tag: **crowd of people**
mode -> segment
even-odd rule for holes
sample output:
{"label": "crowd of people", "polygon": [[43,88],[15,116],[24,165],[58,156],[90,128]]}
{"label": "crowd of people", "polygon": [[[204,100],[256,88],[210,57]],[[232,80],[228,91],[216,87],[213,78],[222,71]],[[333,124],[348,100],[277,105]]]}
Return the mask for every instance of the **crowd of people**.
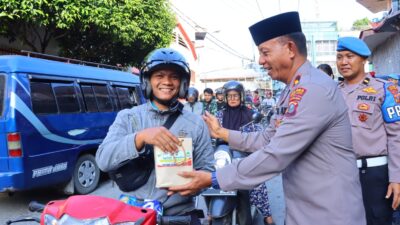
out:
{"label": "crowd of people", "polygon": [[[198,88],[193,87],[189,87],[187,96],[185,99],[181,99],[181,101],[184,105],[184,109],[192,112],[199,115],[203,115],[206,111],[214,115],[219,111],[223,109],[227,106],[227,99],[225,95],[226,90],[222,87],[215,89],[215,93],[213,89],[209,88],[204,89],[203,94],[199,94]],[[244,105],[255,112],[261,112],[263,108],[274,108],[276,104],[276,98],[273,94],[272,90],[268,89],[264,91],[264,95],[260,95],[258,90],[253,91],[247,90],[243,93],[244,97],[242,103]],[[228,83],[232,81],[228,81]]]}
{"label": "crowd of people", "polygon": [[[193,211],[194,205],[192,198],[208,187],[225,190],[252,190],[252,202],[264,215],[266,224],[273,224],[270,212],[265,182],[282,173],[286,207],[285,225],[308,225],[313,224],[336,225],[392,225],[392,213],[400,203],[400,116],[394,109],[400,102],[397,86],[390,82],[372,77],[364,71],[364,65],[371,53],[366,44],[358,38],[348,37],[339,38],[337,48],[337,69],[344,79],[339,82],[333,81],[331,71],[327,66],[314,67],[307,59],[306,39],[302,31],[298,12],[288,12],[264,19],[248,28],[260,53],[259,62],[272,78],[287,84],[277,101],[268,91],[263,100],[258,92],[246,93],[240,82],[230,81],[214,92],[210,87],[202,91],[203,99],[199,101],[199,91],[189,86],[190,74],[186,60],[177,51],[170,49],[160,49],[150,54],[141,72],[142,88],[149,101],[145,104],[120,111],[98,151],[96,157],[99,167],[104,171],[115,169],[140,156],[150,146],[156,146],[172,154],[177,151],[179,144],[178,137],[185,136],[193,139],[194,171],[179,174],[184,177],[192,179],[189,183],[164,189],[156,188],[154,173],[143,186],[126,193],[142,199],[152,198],[161,201],[167,215],[190,215],[193,219],[191,224],[201,224]],[[232,148],[248,153],[247,157],[216,170],[212,164],[213,150],[210,136],[225,141]],[[250,120],[251,111],[246,106],[249,101],[255,107],[270,105],[276,109],[268,127],[264,130],[243,132],[238,129]],[[162,126],[168,117],[177,112],[180,116],[169,130]],[[178,100],[186,97],[185,107]]]}
{"label": "crowd of people", "polygon": [[[248,90],[246,95],[244,86],[240,82],[232,80],[225,83],[223,87],[217,88],[214,92],[210,87],[203,90],[203,99],[199,101],[199,91],[193,87],[189,87],[187,96],[184,105],[184,109],[199,115],[209,114],[214,115],[218,118],[221,126],[229,129],[238,130],[253,120],[253,114],[259,109],[262,104],[270,106],[271,108],[275,106],[275,101],[272,97],[272,92],[269,91],[266,98],[259,96],[257,89],[251,96],[251,91]],[[266,224],[274,224],[271,213],[268,195],[268,191],[265,182],[252,190],[249,195],[250,203],[258,208],[265,220]],[[255,127],[253,126],[243,132],[253,132]],[[246,193],[241,193],[242,195],[246,195]]]}

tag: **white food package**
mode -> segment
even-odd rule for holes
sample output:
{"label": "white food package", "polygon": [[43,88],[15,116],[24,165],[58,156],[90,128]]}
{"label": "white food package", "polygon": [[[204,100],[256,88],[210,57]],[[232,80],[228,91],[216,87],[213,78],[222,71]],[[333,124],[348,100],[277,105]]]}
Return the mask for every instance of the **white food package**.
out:
{"label": "white food package", "polygon": [[163,152],[160,148],[154,147],[155,168],[156,178],[156,188],[166,188],[172,186],[181,185],[189,183],[192,180],[189,178],[184,178],[178,175],[179,172],[188,171],[193,171],[193,151],[192,138],[179,138],[182,144],[178,147],[178,151],[174,154],[167,153]]}

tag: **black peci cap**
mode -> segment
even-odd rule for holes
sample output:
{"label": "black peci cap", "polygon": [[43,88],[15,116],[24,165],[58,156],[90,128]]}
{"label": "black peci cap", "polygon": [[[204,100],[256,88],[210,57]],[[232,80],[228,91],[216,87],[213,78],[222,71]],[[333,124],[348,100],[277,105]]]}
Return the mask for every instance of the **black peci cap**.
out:
{"label": "black peci cap", "polygon": [[300,20],[298,12],[287,12],[285,13],[279,14],[275,16],[267,18],[249,27],[249,29],[254,41],[257,46],[264,42],[274,38],[292,33],[298,32],[302,32]]}

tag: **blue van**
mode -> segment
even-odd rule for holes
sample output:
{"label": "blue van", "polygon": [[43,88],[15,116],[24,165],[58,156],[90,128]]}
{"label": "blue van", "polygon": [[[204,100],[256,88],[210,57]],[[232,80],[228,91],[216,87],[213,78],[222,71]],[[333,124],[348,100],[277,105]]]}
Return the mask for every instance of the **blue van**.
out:
{"label": "blue van", "polygon": [[10,192],[63,184],[74,188],[74,193],[85,194],[91,192],[97,187],[100,175],[94,156],[99,144],[106,135],[108,128],[114,120],[119,110],[144,103],[145,99],[141,93],[139,77],[127,72],[115,70],[60,62],[30,57],[12,55],[14,56],[0,56],[0,192]]}

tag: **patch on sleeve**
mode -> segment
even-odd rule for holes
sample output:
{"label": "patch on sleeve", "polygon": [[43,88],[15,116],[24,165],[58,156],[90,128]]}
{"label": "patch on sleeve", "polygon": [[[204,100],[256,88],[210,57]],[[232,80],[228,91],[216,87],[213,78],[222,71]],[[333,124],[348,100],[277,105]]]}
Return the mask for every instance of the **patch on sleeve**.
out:
{"label": "patch on sleeve", "polygon": [[306,93],[307,89],[303,88],[297,88],[290,93],[290,94],[288,107],[285,114],[285,117],[290,117],[295,115],[296,114],[299,103],[301,100],[304,94]]}
{"label": "patch on sleeve", "polygon": [[400,96],[398,91],[398,87],[394,85],[389,85],[387,88],[388,91],[393,95],[394,99],[397,102],[395,103],[400,103]]}
{"label": "patch on sleeve", "polygon": [[377,94],[378,92],[372,87],[369,87],[362,89],[362,91],[368,93],[373,94]]}
{"label": "patch on sleeve", "polygon": [[300,74],[296,76],[294,80],[292,88],[293,87],[294,87],[300,82],[301,76]]}

